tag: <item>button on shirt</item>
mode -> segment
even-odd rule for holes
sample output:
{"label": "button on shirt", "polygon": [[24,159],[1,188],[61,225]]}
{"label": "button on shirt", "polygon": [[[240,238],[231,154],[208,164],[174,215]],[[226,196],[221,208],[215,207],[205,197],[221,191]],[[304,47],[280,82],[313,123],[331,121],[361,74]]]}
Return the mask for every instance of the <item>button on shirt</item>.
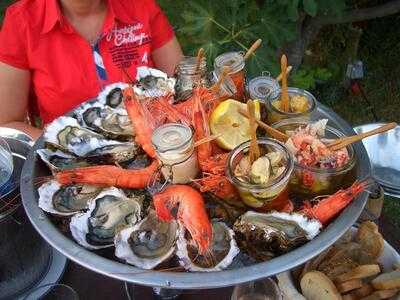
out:
{"label": "button on shirt", "polygon": [[174,37],[174,32],[166,17],[154,0],[107,0],[107,13],[101,34],[96,42],[90,43],[77,33],[62,14],[57,0],[22,0],[8,8],[0,34],[0,61],[14,67],[31,71],[32,87],[38,109],[44,123],[50,122],[55,118],[64,114],[86,100],[96,97],[104,85],[120,81],[126,78],[125,71],[131,79],[136,77],[136,67],[141,66],[153,66],[152,51],[161,47]]}

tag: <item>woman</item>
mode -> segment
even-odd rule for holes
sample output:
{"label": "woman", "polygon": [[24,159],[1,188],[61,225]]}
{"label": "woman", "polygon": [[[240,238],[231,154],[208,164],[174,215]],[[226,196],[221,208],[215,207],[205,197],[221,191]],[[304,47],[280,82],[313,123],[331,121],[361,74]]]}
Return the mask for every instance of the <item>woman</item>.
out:
{"label": "woman", "polygon": [[135,78],[137,66],[154,66],[171,75],[182,56],[181,49],[170,24],[154,0],[21,0],[8,8],[0,35],[0,126],[12,127],[23,131],[36,138],[41,134],[41,130],[33,127],[24,122],[29,107],[33,104],[37,107],[41,118],[45,124],[62,115],[84,101],[96,96],[104,85],[123,80],[127,72],[130,78]]}

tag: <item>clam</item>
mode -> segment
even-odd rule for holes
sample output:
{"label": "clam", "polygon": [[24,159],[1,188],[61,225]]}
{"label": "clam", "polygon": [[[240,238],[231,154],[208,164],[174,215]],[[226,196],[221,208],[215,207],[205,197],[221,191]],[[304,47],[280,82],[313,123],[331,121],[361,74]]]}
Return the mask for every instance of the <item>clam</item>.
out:
{"label": "clam", "polygon": [[73,238],[81,245],[89,249],[99,249],[113,246],[114,237],[116,233],[126,227],[134,225],[141,220],[141,204],[135,198],[127,198],[123,192],[116,188],[112,187],[104,190],[92,201],[90,202],[89,209],[86,213],[76,215],[72,217],[70,224],[70,228]]}
{"label": "clam", "polygon": [[249,211],[240,217],[235,223],[233,228],[240,248],[254,258],[260,261],[264,261],[287,252],[301,245],[314,238],[319,232],[322,226],[320,222],[316,220],[311,220],[300,214],[294,213],[292,214],[275,212],[266,214]]}
{"label": "clam", "polygon": [[177,221],[165,222],[159,220],[154,210],[151,210],[146,218],[136,225],[132,227],[129,227],[121,231],[116,235],[114,243],[115,245],[115,256],[131,264],[144,269],[152,269],[172,256],[175,251],[175,246],[179,227]]}
{"label": "clam", "polygon": [[180,231],[179,238],[177,242],[177,251],[176,255],[178,256],[180,264],[187,270],[192,271],[205,272],[220,271],[227,268],[232,262],[235,257],[240,251],[234,238],[234,233],[225,223],[217,221],[212,221],[213,237],[210,249],[207,255],[200,255],[196,246],[191,240],[187,233],[183,230]]}
{"label": "clam", "polygon": [[71,152],[79,156],[84,156],[89,152],[108,145],[121,144],[118,141],[108,140],[103,136],[90,130],[80,126],[76,119],[69,117],[60,117],[47,126],[44,132],[44,141],[64,151]]}
{"label": "clam", "polygon": [[39,197],[38,205],[43,210],[52,214],[62,216],[68,216],[73,215],[88,209],[90,201],[94,199],[100,193],[102,189],[98,187],[86,185],[73,185],[61,186],[57,181],[53,180],[44,184],[38,189]]}

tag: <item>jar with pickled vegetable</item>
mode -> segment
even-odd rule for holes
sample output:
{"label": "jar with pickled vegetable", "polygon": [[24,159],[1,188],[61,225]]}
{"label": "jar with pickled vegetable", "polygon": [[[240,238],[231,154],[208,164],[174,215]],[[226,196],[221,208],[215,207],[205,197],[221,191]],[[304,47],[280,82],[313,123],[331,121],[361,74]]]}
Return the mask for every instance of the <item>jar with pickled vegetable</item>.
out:
{"label": "jar with pickled vegetable", "polygon": [[279,121],[284,119],[297,118],[309,118],[316,109],[316,99],[312,94],[307,91],[298,88],[288,87],[289,101],[289,111],[287,112],[283,111],[281,107],[282,104],[281,99],[281,95],[275,98],[271,98],[266,102],[267,116],[267,123],[271,125]]}
{"label": "jar with pickled vegetable", "polygon": [[256,140],[260,148],[261,156],[251,164],[249,156],[250,142],[243,143],[234,149],[230,154],[228,159],[227,174],[229,180],[235,185],[238,190],[242,200],[245,204],[257,210],[264,212],[272,210],[284,210],[291,206],[288,196],[288,182],[294,167],[293,158],[291,154],[283,144],[275,140],[264,138]]}

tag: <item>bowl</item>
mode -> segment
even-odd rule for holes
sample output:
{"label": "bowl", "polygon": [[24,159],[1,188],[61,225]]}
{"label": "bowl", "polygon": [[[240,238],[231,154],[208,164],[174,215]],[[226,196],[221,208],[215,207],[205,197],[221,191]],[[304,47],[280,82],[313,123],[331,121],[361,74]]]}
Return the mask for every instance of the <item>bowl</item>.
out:
{"label": "bowl", "polygon": [[302,112],[286,112],[282,111],[275,106],[277,101],[280,101],[281,94],[276,98],[271,98],[266,101],[267,119],[267,124],[273,124],[280,121],[285,119],[298,118],[309,118],[316,109],[316,98],[309,92],[305,90],[292,87],[288,88],[289,99],[294,96],[304,96],[308,101],[308,107],[309,107],[306,111]]}
{"label": "bowl", "polygon": [[267,211],[273,209],[283,209],[288,203],[288,198],[287,187],[294,165],[293,157],[285,145],[279,141],[272,139],[265,138],[256,140],[262,153],[267,153],[273,151],[277,151],[282,153],[285,167],[284,171],[276,178],[271,180],[265,184],[256,184],[245,182],[234,175],[234,171],[243,157],[249,153],[250,145],[250,141],[242,143],[230,152],[227,162],[226,174],[231,183],[235,185],[238,190],[242,200],[246,205],[263,211]]}
{"label": "bowl", "polygon": [[[313,198],[317,196],[333,194],[340,189],[349,187],[356,179],[355,169],[356,159],[353,146],[351,145],[346,147],[349,154],[349,161],[341,167],[332,169],[325,169],[313,167],[303,166],[294,161],[294,170],[289,185],[291,194],[295,195],[297,199],[305,200]],[[272,126],[282,132],[294,130],[300,126],[304,126],[310,123],[309,119],[298,118],[294,119],[286,119],[276,123]],[[337,139],[345,136],[340,130],[327,126],[325,130],[325,139]]]}

